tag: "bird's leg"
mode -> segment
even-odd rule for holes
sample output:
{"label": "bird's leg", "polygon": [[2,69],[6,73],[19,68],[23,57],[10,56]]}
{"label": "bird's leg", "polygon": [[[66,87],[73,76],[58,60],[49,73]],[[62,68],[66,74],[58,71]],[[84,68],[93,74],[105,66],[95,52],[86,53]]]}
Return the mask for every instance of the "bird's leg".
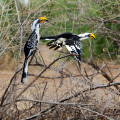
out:
{"label": "bird's leg", "polygon": [[36,50],[40,50],[39,49],[36,45]]}

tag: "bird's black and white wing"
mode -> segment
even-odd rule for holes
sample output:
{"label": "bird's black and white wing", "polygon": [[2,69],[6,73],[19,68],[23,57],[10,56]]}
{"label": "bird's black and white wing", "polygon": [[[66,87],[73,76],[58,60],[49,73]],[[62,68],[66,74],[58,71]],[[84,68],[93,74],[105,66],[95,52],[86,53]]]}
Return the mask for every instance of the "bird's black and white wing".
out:
{"label": "bird's black and white wing", "polygon": [[55,49],[53,50],[55,50],[65,45],[69,52],[72,53],[76,54],[75,58],[76,58],[80,66],[81,60],[81,54],[82,46],[80,40],[81,36],[80,38],[79,36],[72,33],[64,33],[57,36],[55,36],[41,37],[40,39],[48,40],[52,40],[46,45],[51,47],[50,48],[50,49],[53,48]]}
{"label": "bird's black and white wing", "polygon": [[35,49],[37,45],[38,41],[38,36],[34,31],[29,37],[25,45],[24,49],[25,57],[28,58],[31,56]]}
{"label": "bird's black and white wing", "polygon": [[49,48],[54,48],[54,50],[55,50],[65,45],[68,50],[68,52],[69,50],[71,54],[72,53],[76,54],[75,58],[76,58],[80,66],[81,62],[81,57],[82,47],[81,40],[88,39],[86,38],[91,38],[95,39],[95,35],[92,33],[85,33],[77,35],[76,35],[72,33],[63,33],[61,34],[56,36],[42,37],[40,38],[46,40],[50,40],[50,41],[47,45],[51,47]]}
{"label": "bird's black and white wing", "polygon": [[68,42],[70,43],[66,42],[66,45],[65,45],[69,52],[73,54],[76,54],[75,57],[77,59],[79,66],[81,63],[81,55],[82,49],[82,45],[80,41],[70,41]]}
{"label": "bird's black and white wing", "polygon": [[38,42],[38,38],[37,40],[38,35],[34,32],[32,32],[32,33],[29,37],[25,45],[24,49],[25,57],[23,71],[21,81],[23,84],[25,82],[27,78],[28,64],[28,59],[33,53],[34,52]]}
{"label": "bird's black and white wing", "polygon": [[45,37],[40,37],[40,40],[46,40],[51,41],[47,43],[47,47],[48,46],[51,48],[49,49],[59,46],[57,44],[58,36],[49,36]]}
{"label": "bird's black and white wing", "polygon": [[40,39],[47,40],[52,40],[50,41],[54,40],[53,41],[57,39],[57,36],[49,36],[45,37],[40,37]]}
{"label": "bird's black and white wing", "polygon": [[48,45],[49,47],[51,48],[49,49],[54,48],[54,50],[58,50],[56,49],[60,48],[66,44],[66,40],[71,38],[73,34],[71,33],[63,33],[57,36],[54,36],[42,37],[39,39],[49,40],[51,41],[47,43],[47,47]]}

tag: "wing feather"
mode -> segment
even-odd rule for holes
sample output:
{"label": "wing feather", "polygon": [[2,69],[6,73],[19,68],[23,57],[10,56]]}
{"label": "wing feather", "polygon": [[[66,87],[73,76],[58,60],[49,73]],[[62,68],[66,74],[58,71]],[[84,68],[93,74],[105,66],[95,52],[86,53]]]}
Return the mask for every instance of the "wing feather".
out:
{"label": "wing feather", "polygon": [[81,64],[81,57],[82,45],[80,41],[74,41],[74,44],[70,45],[65,45],[69,52],[71,53],[75,53],[76,54],[75,58],[76,58],[79,64]]}

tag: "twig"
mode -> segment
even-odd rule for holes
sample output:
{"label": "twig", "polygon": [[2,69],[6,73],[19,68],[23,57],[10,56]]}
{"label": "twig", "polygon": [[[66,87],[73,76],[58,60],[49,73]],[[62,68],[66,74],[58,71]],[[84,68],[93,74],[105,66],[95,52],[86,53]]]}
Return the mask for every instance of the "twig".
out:
{"label": "twig", "polygon": [[[114,82],[116,83],[111,83],[104,85],[99,85],[94,87],[88,88],[84,89],[86,90],[80,91],[69,97],[62,100],[62,102],[67,101],[65,100],[69,100],[73,98],[78,96],[79,95],[84,92],[87,92],[91,90],[99,89],[100,87],[100,89],[103,88],[109,87],[112,86],[120,85],[120,82]],[[120,95],[120,94],[119,93],[119,95]]]}
{"label": "twig", "polygon": [[73,54],[70,54],[63,56],[56,59],[45,68],[33,81],[29,84],[28,85],[25,89],[24,87],[24,90],[21,91],[17,97],[18,98],[32,85],[44,72],[48,69],[56,62],[61,59],[72,55]]}
{"label": "twig", "polygon": [[3,94],[2,98],[1,96],[1,101],[0,106],[0,108],[3,104],[8,95],[8,93],[7,93],[10,86],[12,82],[15,77],[22,69],[22,68],[16,72],[11,79],[10,82],[7,87],[4,93]]}
{"label": "twig", "polygon": [[100,113],[95,111],[88,108],[83,107],[79,106],[76,107],[78,108],[89,111],[93,113],[97,114],[108,119],[109,120],[114,120],[114,119]]}
{"label": "twig", "polygon": [[[0,108],[2,106],[9,93],[8,91],[13,81],[18,73],[20,73],[23,68],[22,68],[17,71],[15,73],[11,79],[10,82],[7,87],[4,93],[3,92],[3,96],[1,98]],[[29,64],[30,64],[34,56],[36,51],[35,51],[32,56],[29,62]]]}
{"label": "twig", "polygon": [[[80,91],[71,96],[66,98],[59,101],[60,103],[63,102],[64,102],[78,96],[79,95],[84,92],[91,91],[89,90],[94,90],[100,88],[104,88],[117,85],[120,85],[120,82],[115,82],[117,83],[112,83],[105,85],[100,85],[95,87],[84,89],[86,90]],[[53,108],[58,104],[55,104],[53,105],[38,113],[32,116],[26,118],[20,119],[23,120],[27,120],[35,118],[39,116],[43,113],[44,113]]]}
{"label": "twig", "polygon": [[[92,62],[93,61],[88,62],[85,60],[83,59],[82,58],[83,62],[87,63],[87,64],[92,66],[92,67],[98,71],[100,71],[103,76],[111,83],[113,82],[113,80],[106,74],[107,73],[102,70],[100,70],[99,66],[96,66],[98,65]],[[119,86],[115,85],[114,87],[118,90],[120,91]]]}
{"label": "twig", "polygon": [[17,99],[16,102],[24,101],[28,101],[33,102],[42,103],[54,105],[71,105],[76,106],[74,105],[87,106],[95,106],[92,104],[87,104],[73,103],[63,103],[55,102],[45,101],[37,100],[33,100],[25,98],[21,98],[23,99]]}
{"label": "twig", "polygon": [[18,22],[20,26],[20,45],[18,58],[17,65],[17,69],[18,71],[19,62],[21,54],[22,47],[23,35],[23,28],[20,18],[19,10],[18,9],[16,0],[15,1],[15,5],[17,13],[18,18]]}
{"label": "twig", "polygon": [[[3,95],[0,106],[3,106],[1,105],[5,106],[9,104],[9,105],[14,103],[15,102],[17,98],[19,98],[19,96],[23,94],[36,80],[48,69],[56,62],[60,59],[67,57],[72,55],[73,54],[70,54],[63,56],[56,59],[51,63],[38,75],[27,87],[22,90],[16,98],[16,99],[13,99],[15,100],[10,103],[6,103],[8,104],[3,105],[3,103],[5,100],[7,96],[6,95],[11,84],[13,80],[16,75],[17,74],[22,70],[21,68],[18,72],[15,73],[10,82],[4,94]],[[32,58],[31,57],[31,59],[32,59]],[[30,61],[31,63],[31,60]]]}

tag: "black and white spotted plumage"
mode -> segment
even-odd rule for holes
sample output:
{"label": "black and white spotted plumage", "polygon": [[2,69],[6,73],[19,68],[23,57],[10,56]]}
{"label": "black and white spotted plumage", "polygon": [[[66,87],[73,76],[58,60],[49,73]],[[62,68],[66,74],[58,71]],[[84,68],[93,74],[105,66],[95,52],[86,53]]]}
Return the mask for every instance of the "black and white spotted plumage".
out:
{"label": "black and white spotted plumage", "polygon": [[21,81],[23,84],[25,82],[27,78],[28,64],[28,58],[32,55],[35,50],[40,38],[39,34],[40,24],[41,22],[46,21],[47,21],[47,19],[43,17],[39,17],[41,18],[39,19],[34,20],[32,24],[31,23],[31,28],[32,32],[27,41],[24,47],[25,60],[24,61],[23,71]]}
{"label": "black and white spotted plumage", "polygon": [[68,50],[69,52],[70,50],[70,53],[76,54],[75,57],[77,59],[79,66],[81,63],[81,55],[82,49],[82,45],[80,41],[75,41],[74,40],[73,45],[65,44],[67,45],[65,45]]}
{"label": "black and white spotted plumage", "polygon": [[37,34],[34,30],[30,36],[29,36],[28,40],[25,45],[24,49],[25,57],[28,58],[31,56],[35,49],[39,40],[39,35],[37,35]]}
{"label": "black and white spotted plumage", "polygon": [[27,41],[24,47],[25,60],[24,61],[23,74],[22,75],[21,82],[24,83],[25,82],[27,78],[28,64],[28,58],[32,55],[35,50],[36,47],[39,40],[39,30],[40,26],[39,22],[40,24],[40,19],[38,19],[34,21],[31,25],[32,32]]}
{"label": "black and white spotted plumage", "polygon": [[60,48],[65,45],[68,50],[69,52],[70,50],[70,53],[76,54],[75,57],[77,60],[80,66],[81,61],[81,57],[82,47],[81,40],[83,40],[89,38],[95,38],[94,34],[90,33],[85,33],[77,35],[76,35],[72,33],[65,33],[55,36],[42,37],[39,39],[50,40],[50,42],[46,45],[50,47],[51,48],[49,49],[54,48],[54,50],[56,50]]}

